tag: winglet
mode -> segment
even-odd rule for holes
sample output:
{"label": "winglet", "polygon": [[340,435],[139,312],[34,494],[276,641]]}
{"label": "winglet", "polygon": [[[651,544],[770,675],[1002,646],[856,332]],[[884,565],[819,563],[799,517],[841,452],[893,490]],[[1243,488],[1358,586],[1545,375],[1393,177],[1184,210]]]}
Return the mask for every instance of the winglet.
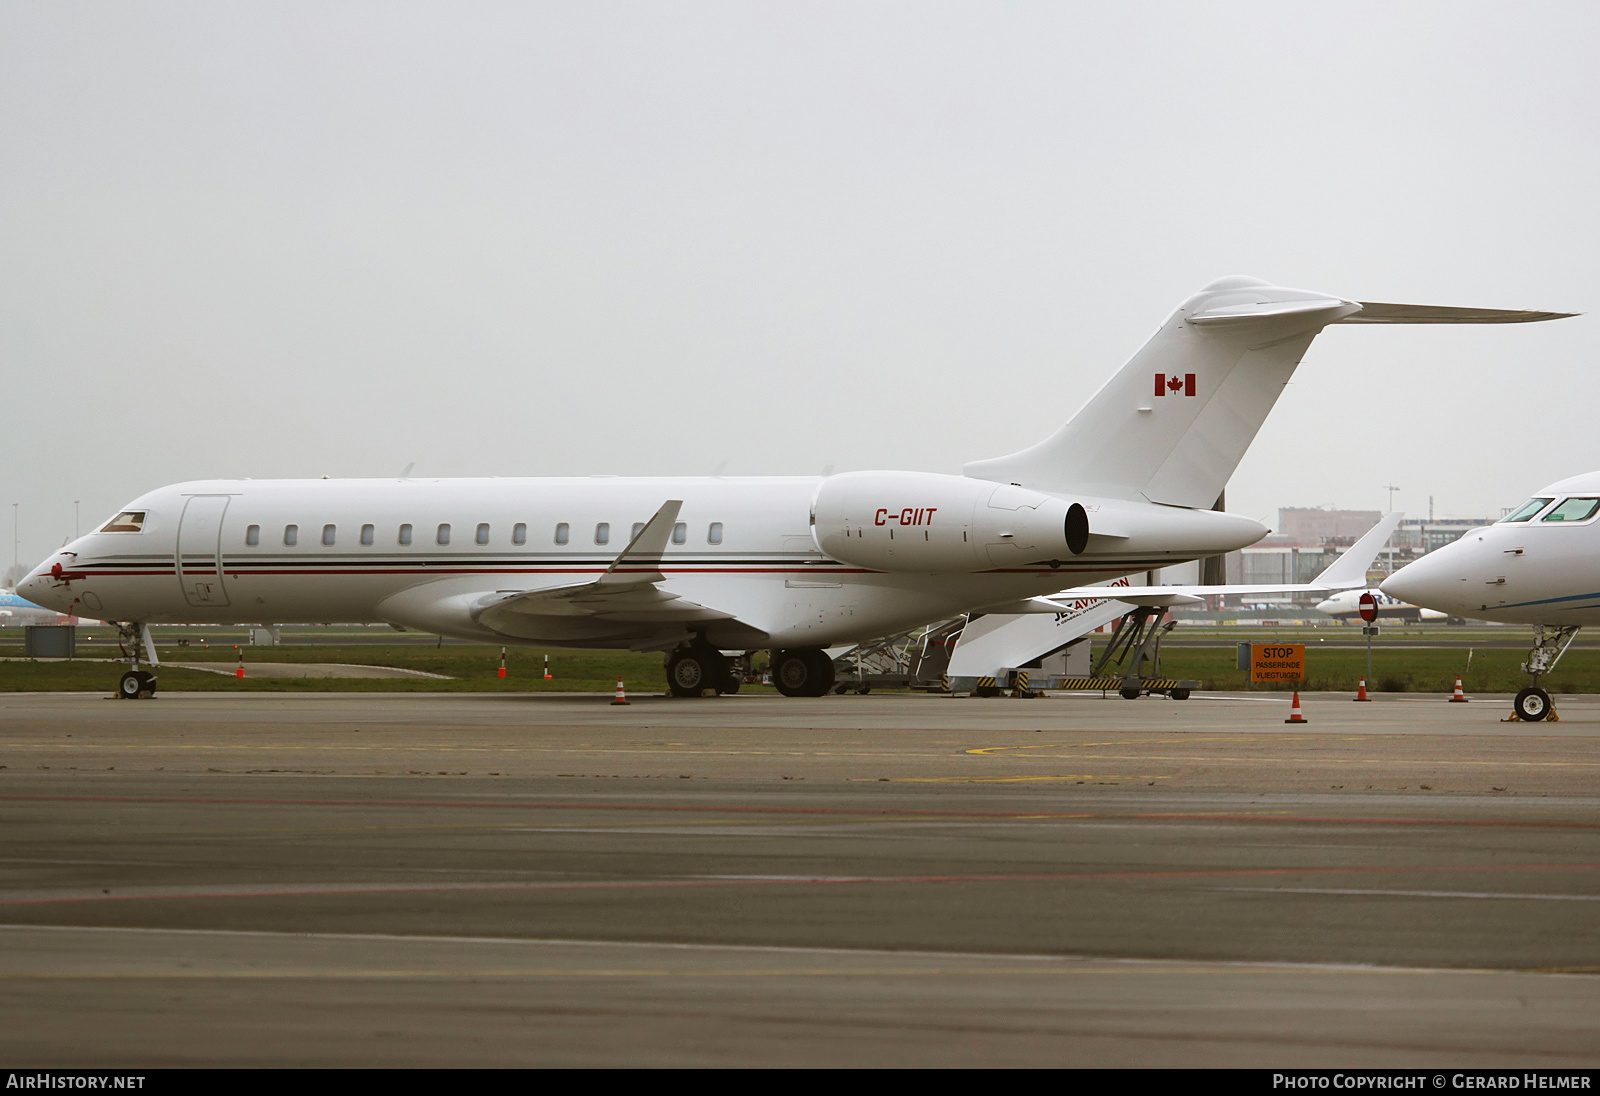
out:
{"label": "winglet", "polygon": [[664,581],[664,575],[660,571],[661,560],[683,502],[682,500],[668,500],[630,541],[598,581],[602,585],[645,583],[658,583]]}
{"label": "winglet", "polygon": [[1367,572],[1383,547],[1404,518],[1404,512],[1395,511],[1385,516],[1318,575],[1313,584],[1336,589],[1343,589],[1367,586]]}

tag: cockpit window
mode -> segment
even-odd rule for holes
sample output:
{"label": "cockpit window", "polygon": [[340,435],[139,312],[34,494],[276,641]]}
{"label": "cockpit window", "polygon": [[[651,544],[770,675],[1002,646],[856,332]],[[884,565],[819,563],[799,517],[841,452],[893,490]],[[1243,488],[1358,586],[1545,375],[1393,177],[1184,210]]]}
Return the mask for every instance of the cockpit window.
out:
{"label": "cockpit window", "polygon": [[1527,521],[1540,511],[1551,502],[1551,498],[1534,498],[1529,500],[1510,515],[1500,520],[1505,523]]}
{"label": "cockpit window", "polygon": [[1565,499],[1541,520],[1548,522],[1575,522],[1588,520],[1600,510],[1600,498],[1584,497]]}
{"label": "cockpit window", "polygon": [[105,525],[100,531],[104,533],[137,533],[142,532],[142,526],[146,516],[146,512],[122,512]]}

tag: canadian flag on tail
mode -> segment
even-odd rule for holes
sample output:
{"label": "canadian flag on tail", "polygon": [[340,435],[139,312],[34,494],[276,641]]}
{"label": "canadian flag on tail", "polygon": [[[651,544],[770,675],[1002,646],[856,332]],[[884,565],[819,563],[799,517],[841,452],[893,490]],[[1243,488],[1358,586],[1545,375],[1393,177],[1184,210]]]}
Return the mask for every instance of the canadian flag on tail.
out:
{"label": "canadian flag on tail", "polygon": [[1170,375],[1158,372],[1154,374],[1155,380],[1155,396],[1160,397],[1168,395],[1181,395],[1192,397],[1196,395],[1196,375],[1192,373],[1185,374],[1181,376],[1174,374]]}

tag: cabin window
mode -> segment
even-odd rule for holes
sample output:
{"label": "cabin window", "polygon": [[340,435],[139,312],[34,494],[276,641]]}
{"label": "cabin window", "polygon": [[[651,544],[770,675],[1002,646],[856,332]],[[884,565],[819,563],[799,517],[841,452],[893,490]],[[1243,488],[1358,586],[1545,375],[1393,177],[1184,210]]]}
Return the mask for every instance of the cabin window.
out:
{"label": "cabin window", "polygon": [[639,522],[635,522],[632,526],[632,530],[630,536],[630,540],[637,539],[639,535],[645,527],[645,523]]}
{"label": "cabin window", "polygon": [[598,523],[595,530],[594,539],[595,544],[600,545],[604,545],[608,544],[610,535],[610,523]]}
{"label": "cabin window", "polygon": [[527,536],[527,527],[526,523],[516,523],[513,528],[512,541],[514,545],[525,545]]}
{"label": "cabin window", "polygon": [[437,526],[436,541],[438,545],[444,546],[450,544],[450,535],[451,527],[449,523],[442,523]]}
{"label": "cabin window", "polygon": [[714,522],[709,525],[707,536],[707,543],[715,545],[720,545],[723,540],[723,523],[719,522]]}
{"label": "cabin window", "polygon": [[252,547],[260,545],[260,525],[253,524],[247,527],[245,538],[245,544]]}
{"label": "cabin window", "polygon": [[121,512],[99,530],[104,533],[121,532],[137,533],[142,531],[142,526],[147,512]]}
{"label": "cabin window", "polygon": [[399,525],[398,536],[398,543],[402,546],[408,546],[412,544],[413,538],[413,526],[408,523]]}
{"label": "cabin window", "polygon": [[336,526],[332,524],[327,524],[322,528],[321,543],[325,546],[334,546],[336,538]]}
{"label": "cabin window", "polygon": [[1585,498],[1569,498],[1562,502],[1543,518],[1543,522],[1574,522],[1585,521],[1594,516],[1600,508],[1600,498],[1591,497]]}
{"label": "cabin window", "polygon": [[555,529],[554,543],[558,545],[566,545],[569,543],[570,531],[569,523],[558,523]]}
{"label": "cabin window", "polygon": [[1551,502],[1553,498],[1534,498],[1529,500],[1510,515],[1502,519],[1503,522],[1520,522],[1529,520]]}
{"label": "cabin window", "polygon": [[687,535],[687,523],[679,522],[674,524],[671,538],[672,544],[681,545],[686,543]]}
{"label": "cabin window", "polygon": [[284,546],[296,546],[298,542],[298,526],[294,524],[285,525],[283,539]]}
{"label": "cabin window", "polygon": [[475,539],[476,544],[481,545],[488,545],[490,538],[490,525],[487,523],[479,523],[476,528]]}
{"label": "cabin window", "polygon": [[361,527],[360,540],[362,546],[372,546],[375,541],[375,526],[371,524],[365,524]]}

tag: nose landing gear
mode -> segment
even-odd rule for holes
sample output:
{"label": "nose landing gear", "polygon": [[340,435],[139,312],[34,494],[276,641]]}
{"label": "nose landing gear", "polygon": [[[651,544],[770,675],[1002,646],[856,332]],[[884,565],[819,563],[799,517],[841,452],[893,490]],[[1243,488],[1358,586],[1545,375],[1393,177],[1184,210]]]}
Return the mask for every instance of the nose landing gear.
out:
{"label": "nose landing gear", "polygon": [[1542,720],[1559,721],[1548,693],[1539,686],[1539,677],[1552,671],[1579,631],[1578,625],[1555,628],[1538,625],[1534,628],[1535,643],[1528,660],[1519,668],[1533,678],[1531,684],[1517,693],[1513,703],[1514,713],[1510,720],[1533,722]]}
{"label": "nose landing gear", "polygon": [[157,675],[139,668],[141,642],[145,648],[150,666],[159,666],[159,661],[147,624],[118,622],[119,643],[130,664],[130,669],[120,678],[116,694],[119,699],[131,699],[154,698],[158,682]]}

